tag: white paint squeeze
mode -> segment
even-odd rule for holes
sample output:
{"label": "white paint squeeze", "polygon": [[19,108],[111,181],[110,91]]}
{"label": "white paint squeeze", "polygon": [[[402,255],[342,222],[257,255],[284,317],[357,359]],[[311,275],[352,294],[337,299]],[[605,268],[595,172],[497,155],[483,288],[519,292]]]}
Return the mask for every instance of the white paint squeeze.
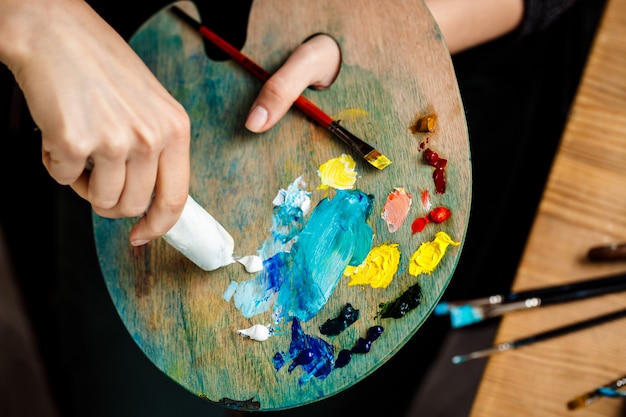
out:
{"label": "white paint squeeze", "polygon": [[237,333],[245,337],[258,341],[264,341],[269,338],[271,333],[268,327],[260,324],[256,324],[249,328],[245,329],[237,330]]}
{"label": "white paint squeeze", "polygon": [[252,255],[248,255],[236,260],[240,263],[245,267],[247,272],[251,273],[258,272],[263,270],[263,261],[260,256]]}
{"label": "white paint squeeze", "polygon": [[162,238],[202,269],[207,271],[211,271],[235,262],[233,257],[234,247],[234,241],[232,237],[224,227],[190,196],[188,196],[184,209],[178,221]]}

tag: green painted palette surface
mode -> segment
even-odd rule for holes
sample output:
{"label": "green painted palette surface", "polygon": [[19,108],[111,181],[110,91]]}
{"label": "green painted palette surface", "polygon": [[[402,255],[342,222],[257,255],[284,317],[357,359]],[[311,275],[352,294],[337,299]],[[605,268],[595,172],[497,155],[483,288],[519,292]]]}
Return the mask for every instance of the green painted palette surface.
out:
{"label": "green painted palette surface", "polygon": [[[109,292],[129,333],[151,361],[167,375],[194,394],[229,407],[250,410],[279,410],[307,404],[338,393],[363,379],[387,361],[415,334],[434,308],[451,279],[463,245],[470,210],[471,176],[469,145],[464,113],[450,57],[438,28],[422,1],[388,1],[383,8],[378,0],[358,2],[358,7],[335,1],[253,1],[246,42],[242,52],[270,72],[276,70],[294,48],[313,33],[326,32],[338,40],[343,54],[341,72],[335,83],[325,91],[307,90],[304,95],[350,130],[392,160],[391,166],[379,171],[352,153],[349,148],[293,108],[276,127],[261,135],[249,133],[243,125],[250,106],[262,84],[233,61],[213,61],[206,57],[201,37],[166,9],[151,17],[131,39],[131,45],[171,93],[187,108],[192,124],[190,194],[230,232],[235,242],[235,256],[256,255],[272,228],[273,198],[301,176],[310,194],[312,210],[327,194],[320,188],[319,165],[344,153],[355,157],[358,176],[354,187],[375,197],[367,222],[373,230],[373,246],[385,243],[397,244],[402,254],[398,271],[387,288],[348,284],[350,278],[342,276],[324,307],[311,319],[300,323],[303,333],[331,344],[335,357],[343,349],[351,349],[372,325],[385,329],[366,354],[356,354],[344,368],[336,368],[323,378],[311,377],[303,383],[301,366],[274,368],[274,354],[288,352],[292,338],[290,322],[274,323],[271,310],[247,319],[224,295],[231,283],[249,280],[253,276],[238,262],[211,272],[203,271],[161,239],[139,248],[130,247],[127,237],[134,219],[104,219],[94,214],[93,221],[100,264]],[[450,246],[434,271],[413,276],[407,271],[411,255],[425,242],[432,241],[438,231],[445,231],[460,246]],[[391,233],[381,214],[390,192],[401,187],[413,197],[409,215],[398,231]],[[421,303],[400,318],[379,318],[380,303],[392,302],[417,282],[422,288]],[[338,315],[347,302],[359,311],[359,319],[336,337],[321,334],[318,326]],[[429,213],[420,200],[423,192],[428,191],[432,207],[445,206],[453,213],[445,223],[429,223],[421,232],[413,233],[411,222]],[[425,162],[424,151],[429,148],[447,160],[445,193],[436,193],[432,167]],[[268,325],[275,333],[262,343],[236,333],[255,324]],[[417,118],[430,113],[438,115],[434,132],[413,132]],[[192,2],[179,2],[180,6],[199,18]]]}

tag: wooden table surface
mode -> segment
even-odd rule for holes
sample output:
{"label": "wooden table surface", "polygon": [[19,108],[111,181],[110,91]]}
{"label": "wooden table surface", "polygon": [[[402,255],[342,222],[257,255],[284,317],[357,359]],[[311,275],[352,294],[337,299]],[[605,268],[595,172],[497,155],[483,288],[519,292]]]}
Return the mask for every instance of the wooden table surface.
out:
{"label": "wooden table surface", "polygon": [[[626,271],[626,261],[607,263],[592,263],[585,260],[589,247],[626,241],[626,0],[610,0],[606,6],[556,158],[513,285],[515,291]],[[584,408],[569,411],[565,404],[573,398],[626,375],[626,319],[621,319],[593,328],[490,357],[471,412],[471,417],[560,416],[623,416],[625,407],[622,399],[604,398]],[[503,318],[494,342],[509,341],[582,319],[626,307],[626,294],[622,293],[563,305],[549,306],[535,310],[510,314]]]}

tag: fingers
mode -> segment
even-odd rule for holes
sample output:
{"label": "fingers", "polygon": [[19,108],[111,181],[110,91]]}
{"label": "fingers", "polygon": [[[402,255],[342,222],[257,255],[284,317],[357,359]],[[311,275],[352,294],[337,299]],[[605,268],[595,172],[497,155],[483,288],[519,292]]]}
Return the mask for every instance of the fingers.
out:
{"label": "fingers", "polygon": [[67,185],[76,181],[82,174],[85,168],[85,163],[87,156],[79,152],[66,152],[52,148],[49,144],[51,141],[44,135],[42,135],[42,162],[51,177],[60,184]]}
{"label": "fingers", "polygon": [[128,142],[145,144],[150,142],[164,145],[140,147],[141,151],[136,150],[129,152],[122,162],[117,158],[106,159],[96,152],[93,157],[94,163],[91,171],[86,171],[72,184],[72,188],[82,197],[91,202],[93,209],[98,215],[109,218],[131,217],[142,216],[131,230],[129,237],[131,244],[138,246],[160,237],[173,227],[182,212],[189,190],[190,163],[189,158],[190,126],[189,117],[180,105],[176,110],[169,112],[171,124],[157,136],[161,139],[147,140],[154,135],[145,134],[139,138],[128,139]]}
{"label": "fingers", "polygon": [[[121,158],[119,157],[110,159],[97,157],[93,159],[93,164],[89,179],[89,186],[86,197],[91,203],[95,210],[99,211],[112,209],[117,206],[121,199],[125,184],[127,175],[125,155]],[[142,213],[135,211],[128,214],[132,217]]]}
{"label": "fingers", "polygon": [[176,132],[172,132],[168,145],[159,156],[155,188],[153,199],[146,213],[135,225],[130,233],[131,244],[138,246],[163,235],[173,227],[182,212],[189,193],[190,162],[189,158],[190,124],[188,116],[182,111]]}
{"label": "fingers", "polygon": [[265,84],[252,106],[245,125],[248,130],[255,132],[264,132],[276,124],[286,113],[303,90],[309,87],[319,89],[329,87],[338,75],[341,64],[341,52],[336,42],[328,35],[320,34],[311,38],[296,48],[279,70],[275,72]]}
{"label": "fingers", "polygon": [[[11,56],[11,69],[25,97],[33,120],[42,132],[42,161],[52,178],[61,184],[71,186],[80,196],[88,201],[96,213],[106,218],[135,217],[147,213],[131,231],[131,240],[136,244],[144,243],[164,234],[174,225],[182,211],[189,189],[189,159],[190,123],[185,110],[164,87],[125,40],[85,2],[50,2],[47,8],[32,7],[28,2],[21,2],[29,13],[18,33],[27,33],[26,28],[39,27],[38,36],[29,40],[26,47],[16,48],[17,53]],[[85,169],[88,162],[93,163],[90,171]]]}

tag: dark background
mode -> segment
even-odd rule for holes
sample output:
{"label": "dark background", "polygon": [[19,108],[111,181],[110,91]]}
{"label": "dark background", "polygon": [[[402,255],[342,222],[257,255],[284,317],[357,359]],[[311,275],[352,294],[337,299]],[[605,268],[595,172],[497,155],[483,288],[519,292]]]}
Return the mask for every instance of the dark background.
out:
{"label": "dark background", "polygon": [[[168,379],[150,363],[125,330],[108,295],[97,261],[89,205],[66,187],[59,186],[48,175],[41,162],[40,140],[20,93],[6,67],[0,66],[0,133],[2,141],[0,176],[3,180],[0,219],[12,263],[37,339],[55,399],[64,417],[154,416],[223,416],[240,414],[200,399]],[[547,30],[521,39],[512,35],[452,57],[468,122],[473,171],[472,212],[462,255],[444,299],[471,298],[509,290],[574,96],[605,1],[582,0]],[[298,409],[269,413],[277,416],[316,415],[335,416],[386,413],[403,416],[450,331],[447,318],[431,317],[414,337],[394,357],[364,381],[328,399]],[[204,21],[237,46],[244,45],[248,1],[234,1],[218,14],[208,6],[199,5]],[[142,22],[167,2],[155,2],[138,12],[129,11],[123,1],[89,2],[127,39]],[[458,404],[459,415],[463,415],[469,404]],[[209,50],[215,59],[225,58]],[[454,385],[442,389],[454,390]]]}

